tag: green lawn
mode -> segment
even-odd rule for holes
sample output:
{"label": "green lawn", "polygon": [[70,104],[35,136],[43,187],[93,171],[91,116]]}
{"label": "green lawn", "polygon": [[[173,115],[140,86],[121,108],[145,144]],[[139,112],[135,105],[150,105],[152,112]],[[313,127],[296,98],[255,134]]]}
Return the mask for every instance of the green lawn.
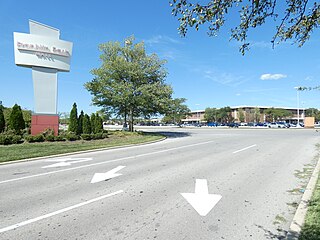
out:
{"label": "green lawn", "polygon": [[126,145],[143,143],[161,139],[165,137],[158,134],[151,134],[123,132],[115,132],[110,134],[108,138],[101,140],[97,140],[85,141],[81,140],[72,142],[68,141],[64,142],[54,142],[32,143],[15,144],[6,146],[0,145],[0,162],[4,162],[16,160],[23,159],[46,156],[73,152],[103,148]]}
{"label": "green lawn", "polygon": [[320,177],[319,175],[317,184],[310,203],[308,209],[304,226],[303,226],[299,240],[320,240]]}

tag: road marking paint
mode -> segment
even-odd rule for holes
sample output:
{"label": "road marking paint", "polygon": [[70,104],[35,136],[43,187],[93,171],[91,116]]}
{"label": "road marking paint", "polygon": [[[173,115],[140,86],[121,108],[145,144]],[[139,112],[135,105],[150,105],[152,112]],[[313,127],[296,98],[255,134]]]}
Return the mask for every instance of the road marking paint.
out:
{"label": "road marking paint", "polygon": [[101,200],[105,198],[113,196],[123,192],[123,190],[119,190],[119,191],[111,193],[111,194],[104,195],[87,201],[71,206],[54,212],[47,214],[31,219],[13,225],[0,229],[0,233],[1,233],[15,229],[19,227],[25,226],[25,225],[33,223],[50,217],[60,214],[64,212],[72,210],[97,201]]}
{"label": "road marking paint", "polygon": [[199,143],[181,146],[179,147],[152,152],[133,156],[125,157],[117,159],[101,162],[84,165],[76,167],[63,169],[49,172],[32,175],[23,177],[0,181],[0,184],[12,182],[27,179],[32,178],[49,175],[57,173],[75,170],[94,166],[110,163],[115,162],[143,157],[152,155],[171,151],[186,148],[202,145],[203,145],[214,142],[214,140],[210,141]]}
{"label": "road marking paint", "polygon": [[249,146],[239,150],[233,152],[233,154],[243,151],[244,151],[253,147],[258,146],[255,144],[250,146]]}
{"label": "road marking paint", "polygon": [[206,216],[212,209],[221,199],[222,197],[221,195],[211,194],[208,193],[208,187],[207,180],[205,179],[196,179],[195,189],[195,193],[181,193],[181,194],[190,204],[198,213],[201,216]]}
{"label": "road marking paint", "polygon": [[123,175],[120,173],[116,173],[116,172],[121,170],[122,169],[126,167],[124,166],[119,166],[107,172],[103,173],[95,173],[91,181],[91,183],[95,183],[103,181],[109,179],[119,176]]}
{"label": "road marking paint", "polygon": [[92,158],[57,158],[59,159],[54,159],[46,160],[46,162],[56,162],[56,163],[49,165],[41,167],[42,168],[49,168],[60,167],[69,166],[75,163],[79,163],[88,161],[92,161],[94,159]]}

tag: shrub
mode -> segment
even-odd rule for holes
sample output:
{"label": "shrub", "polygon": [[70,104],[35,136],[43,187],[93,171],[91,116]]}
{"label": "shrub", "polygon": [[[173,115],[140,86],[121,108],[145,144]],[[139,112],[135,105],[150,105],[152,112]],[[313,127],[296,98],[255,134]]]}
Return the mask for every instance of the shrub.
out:
{"label": "shrub", "polygon": [[69,131],[72,132],[77,133],[78,129],[78,120],[77,107],[76,103],[74,103],[72,109],[70,113],[70,122],[68,128]]}
{"label": "shrub", "polygon": [[25,120],[24,122],[22,111],[20,106],[16,104],[15,104],[12,109],[11,113],[9,117],[9,121],[8,124],[9,128],[13,130],[17,133],[18,133],[25,128]]}
{"label": "shrub", "polygon": [[66,134],[66,136],[65,136],[68,141],[75,141],[79,139],[79,136],[74,133],[70,132],[71,133]]}
{"label": "shrub", "polygon": [[46,142],[47,141],[51,142],[55,141],[54,130],[49,128],[45,130],[42,134],[44,137]]}
{"label": "shrub", "polygon": [[102,135],[103,139],[108,138],[108,133],[102,133]]}
{"label": "shrub", "polygon": [[55,141],[55,136],[53,135],[49,135],[45,136],[45,141],[47,141],[51,142]]}
{"label": "shrub", "polygon": [[103,120],[99,115],[97,112],[95,118],[93,125],[94,123],[94,133],[99,133],[103,132]]}
{"label": "shrub", "polygon": [[83,118],[83,133],[86,134],[90,134],[92,132],[91,127],[90,117],[86,114],[85,114]]}
{"label": "shrub", "polygon": [[10,140],[12,140],[12,144],[19,144],[24,142],[21,136],[19,135],[12,135],[12,139]]}
{"label": "shrub", "polygon": [[54,141],[66,141],[66,139],[64,135],[57,135],[59,136],[54,136]]}
{"label": "shrub", "polygon": [[4,131],[5,129],[5,121],[4,114],[2,109],[2,105],[0,103],[0,133]]}
{"label": "shrub", "polygon": [[7,145],[12,144],[12,139],[10,135],[4,134],[0,134],[0,145]]}
{"label": "shrub", "polygon": [[37,134],[39,135],[36,135],[32,136],[34,135],[29,135],[25,137],[25,140],[30,143],[39,142],[44,142],[45,140],[44,136],[41,134]]}
{"label": "shrub", "polygon": [[92,135],[90,134],[81,134],[81,139],[86,140],[87,140],[87,141],[92,139]]}
{"label": "shrub", "polygon": [[10,134],[6,133],[2,133],[1,135],[0,133],[0,145],[19,144],[24,142],[23,141],[23,140],[21,136],[19,135]]}
{"label": "shrub", "polygon": [[94,133],[96,134],[92,134],[92,139],[96,140],[101,139],[103,139],[103,134],[101,133]]}

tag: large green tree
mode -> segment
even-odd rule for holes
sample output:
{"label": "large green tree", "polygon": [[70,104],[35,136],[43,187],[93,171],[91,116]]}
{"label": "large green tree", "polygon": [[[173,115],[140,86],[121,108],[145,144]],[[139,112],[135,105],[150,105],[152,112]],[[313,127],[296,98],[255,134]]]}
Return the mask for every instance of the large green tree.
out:
{"label": "large green tree", "polygon": [[318,109],[314,108],[309,108],[305,110],[305,113],[306,117],[314,117],[316,122],[319,122],[320,120],[320,111]]}
{"label": "large green tree", "polygon": [[217,120],[218,109],[214,108],[209,108],[209,107],[205,109],[204,118],[205,121],[210,122],[216,122]]}
{"label": "large green tree", "polygon": [[243,109],[241,107],[238,111],[238,115],[239,115],[238,119],[240,122],[244,122],[245,120],[245,113]]}
{"label": "large green tree", "polygon": [[228,106],[226,107],[225,107],[218,109],[217,114],[217,121],[223,123],[229,123],[233,122],[234,118],[233,120],[232,113],[232,109]]}
{"label": "large green tree", "polygon": [[167,112],[162,120],[163,122],[170,123],[181,123],[181,120],[190,114],[191,111],[190,110],[186,104],[184,104],[186,100],[185,98],[176,98],[171,101],[170,101],[168,110],[167,111]]}
{"label": "large green tree", "polygon": [[13,130],[17,133],[21,133],[21,129],[22,131],[25,127],[25,122],[24,120],[22,111],[20,106],[16,104],[15,104],[12,109],[11,113],[10,113],[8,125],[9,129]]}
{"label": "large green tree", "polygon": [[271,25],[274,20],[274,33],[270,40],[273,46],[277,43],[285,41],[289,39],[294,39],[298,46],[301,46],[309,39],[312,32],[320,26],[320,4],[318,1],[298,0],[288,0],[284,1],[270,0],[250,0],[245,1],[241,0],[209,0],[205,1],[185,0],[171,0],[170,3],[172,7],[172,15],[177,16],[180,23],[179,30],[180,34],[185,36],[189,27],[198,30],[201,25],[208,25],[208,32],[210,36],[216,36],[221,28],[225,25],[227,20],[231,23],[238,22],[231,19],[230,15],[235,16],[235,12],[238,12],[239,19],[239,23],[231,28],[231,38],[241,42],[240,50],[243,55],[249,47],[248,36],[249,30],[258,27],[267,23]]}
{"label": "large green tree", "polygon": [[266,116],[266,120],[269,122],[271,122],[279,120],[283,120],[288,117],[292,116],[292,112],[289,111],[285,109],[279,108],[270,108],[265,110],[264,111],[264,112]]}
{"label": "large green tree", "polygon": [[135,117],[151,116],[158,113],[163,114],[168,110],[168,103],[171,99],[172,92],[172,88],[164,82],[167,75],[164,65],[166,61],[160,60],[156,54],[147,55],[143,42],[134,44],[134,37],[130,37],[125,40],[123,45],[119,42],[109,42],[99,45],[99,50],[103,53],[99,56],[102,64],[99,68],[94,69],[91,71],[94,77],[92,81],[86,83],[85,87],[93,96],[92,100],[93,104],[104,108],[107,112],[124,117],[126,123],[129,118],[129,130],[133,132],[133,123]]}

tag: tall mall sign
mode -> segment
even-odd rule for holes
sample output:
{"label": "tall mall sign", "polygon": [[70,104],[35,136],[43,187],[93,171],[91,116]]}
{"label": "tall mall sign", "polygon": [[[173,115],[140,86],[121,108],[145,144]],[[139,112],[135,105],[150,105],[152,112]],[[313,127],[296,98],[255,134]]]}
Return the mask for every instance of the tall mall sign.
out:
{"label": "tall mall sign", "polygon": [[59,39],[60,35],[60,31],[52,27],[30,20],[29,21],[30,34],[20,33],[14,32],[14,42],[15,64],[19,66],[32,68],[32,74],[34,89],[34,112],[32,116],[31,127],[31,134],[34,135],[39,133],[49,128],[54,129],[56,135],[58,134],[59,122],[59,117],[57,113],[57,71],[70,72],[70,64],[73,43],[65,41]]}

